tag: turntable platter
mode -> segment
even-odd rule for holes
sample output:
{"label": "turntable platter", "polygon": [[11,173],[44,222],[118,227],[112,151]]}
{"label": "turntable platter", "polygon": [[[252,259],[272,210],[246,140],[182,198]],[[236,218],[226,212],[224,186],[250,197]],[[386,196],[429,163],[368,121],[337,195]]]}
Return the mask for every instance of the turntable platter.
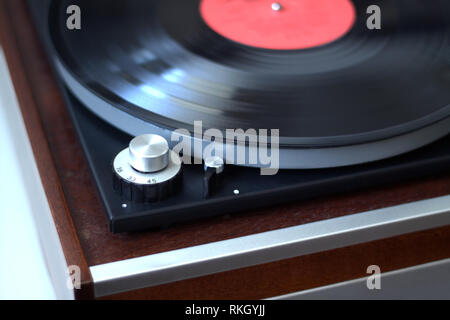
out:
{"label": "turntable platter", "polygon": [[[348,165],[376,160],[413,150],[450,133],[450,35],[449,31],[450,3],[445,0],[435,0],[432,5],[420,0],[383,0],[378,2],[382,10],[382,30],[369,30],[366,25],[368,0],[353,1],[354,13],[339,34],[301,49],[274,49],[243,43],[214,31],[201,12],[202,1],[170,0],[159,1],[135,0],[117,1],[53,0],[49,20],[58,71],[73,94],[100,117],[132,135],[155,131],[166,136],[175,129],[185,128],[192,132],[194,121],[202,121],[204,129],[216,128],[224,132],[228,129],[280,129],[280,164],[282,168],[312,168]],[[82,30],[73,31],[66,28],[66,7],[75,3],[83,10]],[[277,20],[290,12],[287,4],[285,12],[278,12]]]}

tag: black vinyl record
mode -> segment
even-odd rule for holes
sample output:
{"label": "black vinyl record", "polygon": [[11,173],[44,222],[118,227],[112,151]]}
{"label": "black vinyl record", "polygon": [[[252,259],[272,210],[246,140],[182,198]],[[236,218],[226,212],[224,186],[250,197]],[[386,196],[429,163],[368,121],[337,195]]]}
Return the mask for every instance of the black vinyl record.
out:
{"label": "black vinyl record", "polygon": [[[382,26],[378,31],[367,28],[367,9],[374,1],[353,1],[356,12],[356,22],[346,34],[335,41],[317,47],[293,50],[278,50],[259,48],[238,43],[215,32],[206,24],[199,11],[199,1],[181,0],[165,0],[161,1],[135,0],[110,1],[102,0],[60,0],[51,2],[49,24],[58,67],[67,85],[82,102],[101,117],[130,134],[138,134],[143,123],[169,131],[182,128],[192,131],[194,121],[202,121],[203,129],[280,129],[281,167],[296,168],[338,166],[370,161],[412,150],[448,134],[450,130],[450,2],[446,0],[381,0],[375,2],[381,9]],[[69,30],[66,26],[66,8],[74,3],[82,9],[82,30]],[[321,155],[332,160],[317,160]]]}

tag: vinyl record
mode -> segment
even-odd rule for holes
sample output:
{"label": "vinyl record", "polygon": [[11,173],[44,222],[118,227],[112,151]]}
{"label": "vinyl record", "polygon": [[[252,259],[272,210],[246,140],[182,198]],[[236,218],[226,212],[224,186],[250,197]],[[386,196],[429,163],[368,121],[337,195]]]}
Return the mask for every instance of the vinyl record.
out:
{"label": "vinyl record", "polygon": [[[317,168],[355,164],[386,158],[418,148],[448,134],[450,130],[450,3],[446,0],[381,0],[376,2],[381,10],[381,29],[368,29],[368,9],[374,1],[318,1],[296,0],[274,1],[216,0],[209,1],[169,0],[160,1],[138,0],[107,1],[103,0],[54,0],[48,17],[58,71],[73,94],[87,107],[113,125],[133,135],[154,131],[167,137],[174,129],[184,128],[192,132],[194,121],[202,121],[203,129],[215,128],[224,132],[228,129],[280,129],[280,167],[285,168]],[[81,7],[81,30],[67,29],[67,8],[70,4]]]}

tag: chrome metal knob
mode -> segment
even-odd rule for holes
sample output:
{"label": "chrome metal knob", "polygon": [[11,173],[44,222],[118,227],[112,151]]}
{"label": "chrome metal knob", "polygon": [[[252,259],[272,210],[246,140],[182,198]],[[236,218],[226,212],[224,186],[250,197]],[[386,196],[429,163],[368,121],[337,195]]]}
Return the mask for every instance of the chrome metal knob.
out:
{"label": "chrome metal knob", "polygon": [[217,156],[211,156],[204,159],[204,170],[206,171],[210,168],[214,169],[216,174],[220,174],[223,172],[224,168],[224,161],[221,157]]}
{"label": "chrome metal knob", "polygon": [[154,202],[166,199],[180,190],[182,183],[182,163],[180,157],[172,150],[170,150],[167,142],[163,137],[153,134],[146,134],[134,138],[130,143],[128,148],[124,149],[116,155],[112,164],[113,168],[113,189],[126,200],[137,202]]}
{"label": "chrome metal knob", "polygon": [[216,188],[217,189],[221,184],[223,179],[222,178],[225,165],[224,161],[221,157],[217,156],[212,156],[204,158],[204,169],[205,173],[203,179],[203,198],[209,198]]}
{"label": "chrome metal knob", "polygon": [[129,163],[135,170],[146,173],[161,171],[167,167],[169,163],[169,147],[165,138],[155,134],[145,134],[136,137],[129,143]]}

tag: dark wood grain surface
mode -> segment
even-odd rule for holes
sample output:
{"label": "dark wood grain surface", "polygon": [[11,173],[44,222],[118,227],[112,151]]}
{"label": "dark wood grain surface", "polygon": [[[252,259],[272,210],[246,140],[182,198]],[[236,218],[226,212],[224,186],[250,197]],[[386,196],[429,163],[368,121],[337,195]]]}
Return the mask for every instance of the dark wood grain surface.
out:
{"label": "dark wood grain surface", "polygon": [[[446,174],[433,178],[348,194],[326,197],[254,211],[201,220],[172,227],[166,230],[116,235],[109,233],[103,208],[54,77],[38,39],[25,4],[23,0],[0,0],[0,31],[2,44],[5,50],[14,83],[41,176],[67,259],[70,263],[81,265],[86,276],[85,283],[91,281],[87,267],[94,265],[212,242],[311,222],[414,201],[450,194],[450,175]],[[449,228],[442,228],[429,231],[351,247],[224,273],[157,287],[136,293],[135,297],[253,297],[265,297],[285,293],[298,288],[307,288],[340,280],[351,279],[362,275],[360,266],[365,265],[373,258],[385,262],[388,270],[449,257]],[[253,293],[243,294],[256,280],[255,273],[266,273],[270,280],[259,284],[260,288]],[[354,267],[340,266],[334,274],[318,271],[347,258]],[[197,291],[205,286],[211,289]],[[302,278],[298,273],[306,273]],[[179,293],[173,290],[179,287]]]}

